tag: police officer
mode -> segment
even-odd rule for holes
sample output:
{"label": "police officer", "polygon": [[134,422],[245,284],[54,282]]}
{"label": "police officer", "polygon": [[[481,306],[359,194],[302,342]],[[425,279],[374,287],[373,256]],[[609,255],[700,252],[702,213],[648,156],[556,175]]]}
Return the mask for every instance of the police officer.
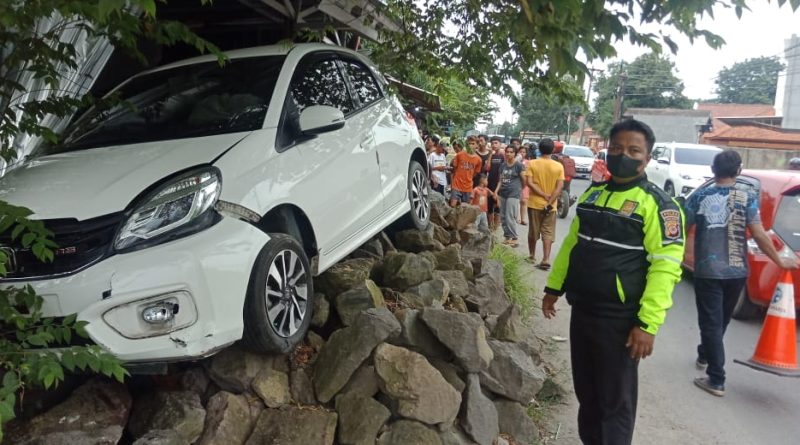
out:
{"label": "police officer", "polygon": [[655,141],[654,133],[645,123],[628,119],[611,127],[607,161],[612,180],[593,184],[579,199],[576,216],[557,256],[546,285],[542,308],[545,318],[555,317],[557,300],[564,292],[572,310],[570,326],[571,356],[574,388],[580,405],[578,415],[579,434],[584,444],[618,445],[631,444],[637,407],[638,361],[652,354],[655,336],[672,304],[671,294],[681,275],[680,265],[684,254],[683,219],[680,208],[664,191],[648,181],[644,172]]}

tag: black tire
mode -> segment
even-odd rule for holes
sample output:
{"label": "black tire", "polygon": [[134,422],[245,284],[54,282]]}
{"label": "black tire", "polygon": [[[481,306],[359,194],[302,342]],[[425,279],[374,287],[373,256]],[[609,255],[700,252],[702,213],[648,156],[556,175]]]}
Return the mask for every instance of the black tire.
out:
{"label": "black tire", "polygon": [[[313,280],[308,259],[299,242],[289,235],[283,234],[270,234],[271,239],[262,249],[257,258],[252,272],[243,313],[244,325],[243,342],[250,349],[258,352],[279,353],[288,353],[305,337],[313,315]],[[297,316],[301,320],[292,324],[292,316]],[[287,307],[288,302],[292,307]]]}
{"label": "black tire", "polygon": [[408,182],[408,196],[411,207],[410,211],[400,221],[400,228],[423,230],[427,230],[430,223],[430,217],[431,207],[429,195],[430,195],[430,183],[427,176],[426,170],[417,162],[412,160],[409,167]]}
{"label": "black tire", "polygon": [[675,192],[674,185],[670,182],[669,181],[665,183],[664,190],[670,197],[676,197]]}
{"label": "black tire", "polygon": [[733,309],[732,318],[739,320],[749,320],[758,318],[764,313],[764,308],[754,303],[749,299],[746,286],[742,290]]}
{"label": "black tire", "polygon": [[559,198],[558,203],[558,217],[562,219],[566,218],[569,212],[570,202],[569,191],[563,190]]}

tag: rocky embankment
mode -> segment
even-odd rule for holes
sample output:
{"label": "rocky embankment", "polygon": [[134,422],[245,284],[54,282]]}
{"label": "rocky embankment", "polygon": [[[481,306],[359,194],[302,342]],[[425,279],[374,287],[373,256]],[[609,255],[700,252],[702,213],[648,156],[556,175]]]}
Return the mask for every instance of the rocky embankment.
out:
{"label": "rocky embankment", "polygon": [[525,410],[542,389],[546,376],[538,355],[539,345],[530,328],[522,323],[518,309],[505,293],[502,265],[487,258],[492,247],[491,237],[474,229],[477,210],[467,205],[451,211],[440,198],[434,202],[431,227],[427,232],[407,231],[397,233],[393,240],[382,233],[315,280],[317,294],[311,331],[291,355],[268,356],[251,353],[235,346],[170,376],[125,385],[100,379],[88,380],[57,406],[13,428],[8,443],[66,445],[133,443],[137,445],[239,444],[322,445],[338,444],[423,445],[530,443],[538,441],[538,429]]}

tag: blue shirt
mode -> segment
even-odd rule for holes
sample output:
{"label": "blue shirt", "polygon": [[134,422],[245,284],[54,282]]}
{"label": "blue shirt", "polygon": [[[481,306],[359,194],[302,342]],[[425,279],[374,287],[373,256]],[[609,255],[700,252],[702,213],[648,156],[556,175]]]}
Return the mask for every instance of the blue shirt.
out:
{"label": "blue shirt", "polygon": [[756,192],[742,185],[732,186],[722,186],[714,184],[695,192],[686,203],[685,210],[687,226],[696,225],[694,248],[694,276],[702,278],[720,279],[743,278],[748,276],[746,233],[747,225],[760,223],[759,198]]}

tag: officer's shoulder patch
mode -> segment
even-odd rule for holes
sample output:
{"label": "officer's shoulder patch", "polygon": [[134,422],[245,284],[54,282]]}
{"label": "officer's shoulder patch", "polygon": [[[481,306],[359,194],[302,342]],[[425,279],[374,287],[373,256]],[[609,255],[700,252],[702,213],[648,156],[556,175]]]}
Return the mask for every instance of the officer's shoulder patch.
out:
{"label": "officer's shoulder patch", "polygon": [[594,190],[590,192],[590,193],[586,199],[583,203],[588,204],[594,204],[598,200],[602,193],[602,190],[597,189],[599,190]]}
{"label": "officer's shoulder patch", "polygon": [[619,209],[618,214],[625,216],[631,216],[640,204],[636,201],[629,200],[625,200],[623,204]]}
{"label": "officer's shoulder patch", "polygon": [[681,238],[681,215],[679,210],[675,209],[663,209],[659,213],[662,224],[663,234],[664,238],[671,240],[676,240]]}

